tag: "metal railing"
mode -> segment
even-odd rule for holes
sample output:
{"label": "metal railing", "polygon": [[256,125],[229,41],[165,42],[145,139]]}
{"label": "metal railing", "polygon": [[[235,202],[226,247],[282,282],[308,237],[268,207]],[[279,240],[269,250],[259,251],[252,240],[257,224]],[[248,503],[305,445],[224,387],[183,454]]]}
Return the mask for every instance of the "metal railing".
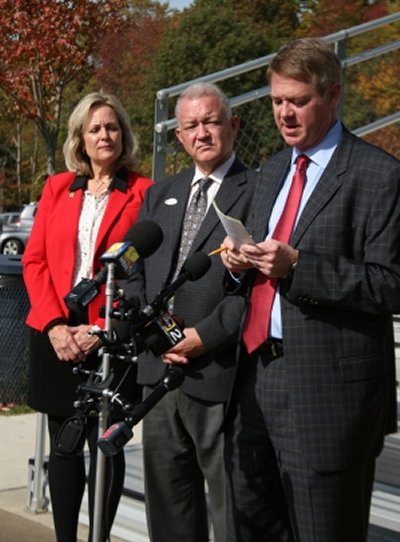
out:
{"label": "metal railing", "polygon": [[[167,174],[171,173],[188,163],[175,139],[172,131],[177,125],[176,118],[170,117],[171,105],[171,99],[179,95],[186,87],[195,82],[205,81],[217,83],[259,69],[265,69],[276,53],[273,53],[245,63],[219,71],[167,88],[159,90],[156,94],[153,157],[153,178],[158,181]],[[400,21],[400,11],[393,14],[325,36],[322,39],[334,44],[334,48],[341,61],[343,69],[343,84],[342,101],[338,109],[339,118],[343,118],[343,114],[346,97],[346,88],[347,76],[349,68],[356,65],[388,54],[400,48],[400,39],[364,51],[352,56],[347,56],[347,43],[349,39],[362,34]],[[258,148],[257,140],[261,134],[258,130],[253,133],[245,132],[251,130],[252,118],[271,115],[269,104],[265,104],[262,99],[269,95],[270,91],[269,86],[265,86],[246,93],[230,98],[231,106],[235,108],[251,103],[256,112],[247,110],[239,115],[245,122],[245,129],[242,128],[237,143],[237,150],[242,159],[251,167],[256,167],[267,157],[262,148]],[[354,131],[357,135],[362,136],[400,121],[400,111],[395,113],[365,126],[357,127]],[[254,151],[241,152],[243,146],[249,146]],[[248,155],[252,152],[251,163],[242,154]],[[394,149],[385,149],[392,153]],[[394,86],[399,83],[394,81]]]}

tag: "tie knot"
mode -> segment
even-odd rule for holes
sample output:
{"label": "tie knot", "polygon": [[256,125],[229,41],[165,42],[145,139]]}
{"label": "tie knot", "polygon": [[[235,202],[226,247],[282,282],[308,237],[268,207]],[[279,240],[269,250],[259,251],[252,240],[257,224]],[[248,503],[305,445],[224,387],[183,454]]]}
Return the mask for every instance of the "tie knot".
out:
{"label": "tie knot", "polygon": [[211,182],[211,178],[206,177],[201,179],[196,183],[198,184],[197,189],[194,193],[193,198],[197,205],[201,198],[202,199],[206,201],[206,197],[207,198],[206,194]]}
{"label": "tie knot", "polygon": [[309,157],[303,154],[302,154],[298,156],[296,160],[296,170],[302,172],[304,172],[306,169],[310,160]]}
{"label": "tie knot", "polygon": [[211,179],[207,177],[203,178],[198,181],[198,190],[206,192],[211,182]]}

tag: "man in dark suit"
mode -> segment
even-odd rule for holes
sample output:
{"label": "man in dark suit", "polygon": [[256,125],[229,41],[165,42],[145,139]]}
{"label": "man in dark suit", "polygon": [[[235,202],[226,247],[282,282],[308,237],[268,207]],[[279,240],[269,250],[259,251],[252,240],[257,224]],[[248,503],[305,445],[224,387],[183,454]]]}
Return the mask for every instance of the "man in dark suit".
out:
{"label": "man in dark suit", "polygon": [[232,407],[232,422],[226,444],[226,463],[228,482],[228,541],[253,542],[361,542],[366,540],[375,461],[382,448],[384,434],[396,431],[394,347],[391,314],[400,310],[400,162],[393,157],[350,134],[336,118],[336,108],[340,93],[340,63],[330,46],[320,39],[297,39],[281,49],[271,63],[268,73],[275,121],[288,147],[266,162],[255,196],[248,227],[257,243],[237,246],[228,238],[223,243],[229,248],[220,255],[231,273],[249,272],[238,279],[249,287],[249,308],[243,322],[242,353]]}
{"label": "man in dark suit", "polygon": [[[205,483],[207,483],[215,542],[224,542],[226,529],[225,484],[223,454],[224,441],[221,429],[235,371],[235,344],[244,307],[244,299],[226,296],[223,287],[223,278],[226,271],[219,257],[214,255],[210,269],[200,280],[185,283],[175,293],[172,311],[184,319],[185,338],[160,359],[147,351],[139,357],[138,379],[145,387],[145,396],[159,382],[168,364],[180,364],[184,369],[184,381],[179,389],[170,392],[145,416],[143,424],[143,447],[146,506],[150,538],[154,542],[205,542],[209,540]],[[176,135],[193,162],[194,167],[157,183],[148,193],[139,218],[156,221],[163,228],[164,240],[160,248],[144,262],[143,274],[135,276],[128,290],[129,294],[145,292],[145,302],[151,302],[163,286],[171,282],[179,269],[183,259],[197,251],[208,253],[219,246],[226,235],[211,203],[214,199],[222,211],[243,220],[247,217],[254,187],[255,173],[246,169],[233,152],[233,145],[239,126],[239,119],[232,115],[229,101],[217,86],[207,83],[191,85],[180,97],[176,107],[177,126]],[[208,178],[203,219],[198,208],[195,213],[199,227],[193,241],[186,223],[203,178]],[[188,253],[188,240],[192,243]]]}

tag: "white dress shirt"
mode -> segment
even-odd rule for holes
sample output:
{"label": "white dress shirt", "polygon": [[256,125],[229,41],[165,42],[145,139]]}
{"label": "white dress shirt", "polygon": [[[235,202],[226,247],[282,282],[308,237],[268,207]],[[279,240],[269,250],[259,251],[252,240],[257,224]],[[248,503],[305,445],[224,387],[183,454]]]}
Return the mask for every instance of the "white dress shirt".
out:
{"label": "white dress shirt", "polygon": [[[338,144],[343,130],[341,123],[338,120],[321,142],[316,146],[303,153],[294,147],[292,153],[291,166],[276,200],[271,213],[268,225],[268,234],[265,239],[270,238],[275,227],[283,210],[288,194],[296,166],[297,155],[304,154],[311,158],[307,168],[307,177],[300,204],[295,226],[307,202],[318,183]],[[275,338],[282,338],[282,329],[280,299],[278,285],[278,291],[275,297],[271,315],[271,323],[269,336]]]}

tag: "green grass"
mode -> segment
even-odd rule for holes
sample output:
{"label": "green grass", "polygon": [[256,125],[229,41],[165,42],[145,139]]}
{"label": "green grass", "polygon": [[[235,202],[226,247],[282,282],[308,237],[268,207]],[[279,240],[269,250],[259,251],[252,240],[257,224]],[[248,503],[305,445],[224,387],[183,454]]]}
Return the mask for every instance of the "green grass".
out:
{"label": "green grass", "polygon": [[26,405],[15,405],[9,410],[8,411],[4,410],[0,410],[0,416],[9,416],[23,414],[31,413],[35,412],[35,411]]}

